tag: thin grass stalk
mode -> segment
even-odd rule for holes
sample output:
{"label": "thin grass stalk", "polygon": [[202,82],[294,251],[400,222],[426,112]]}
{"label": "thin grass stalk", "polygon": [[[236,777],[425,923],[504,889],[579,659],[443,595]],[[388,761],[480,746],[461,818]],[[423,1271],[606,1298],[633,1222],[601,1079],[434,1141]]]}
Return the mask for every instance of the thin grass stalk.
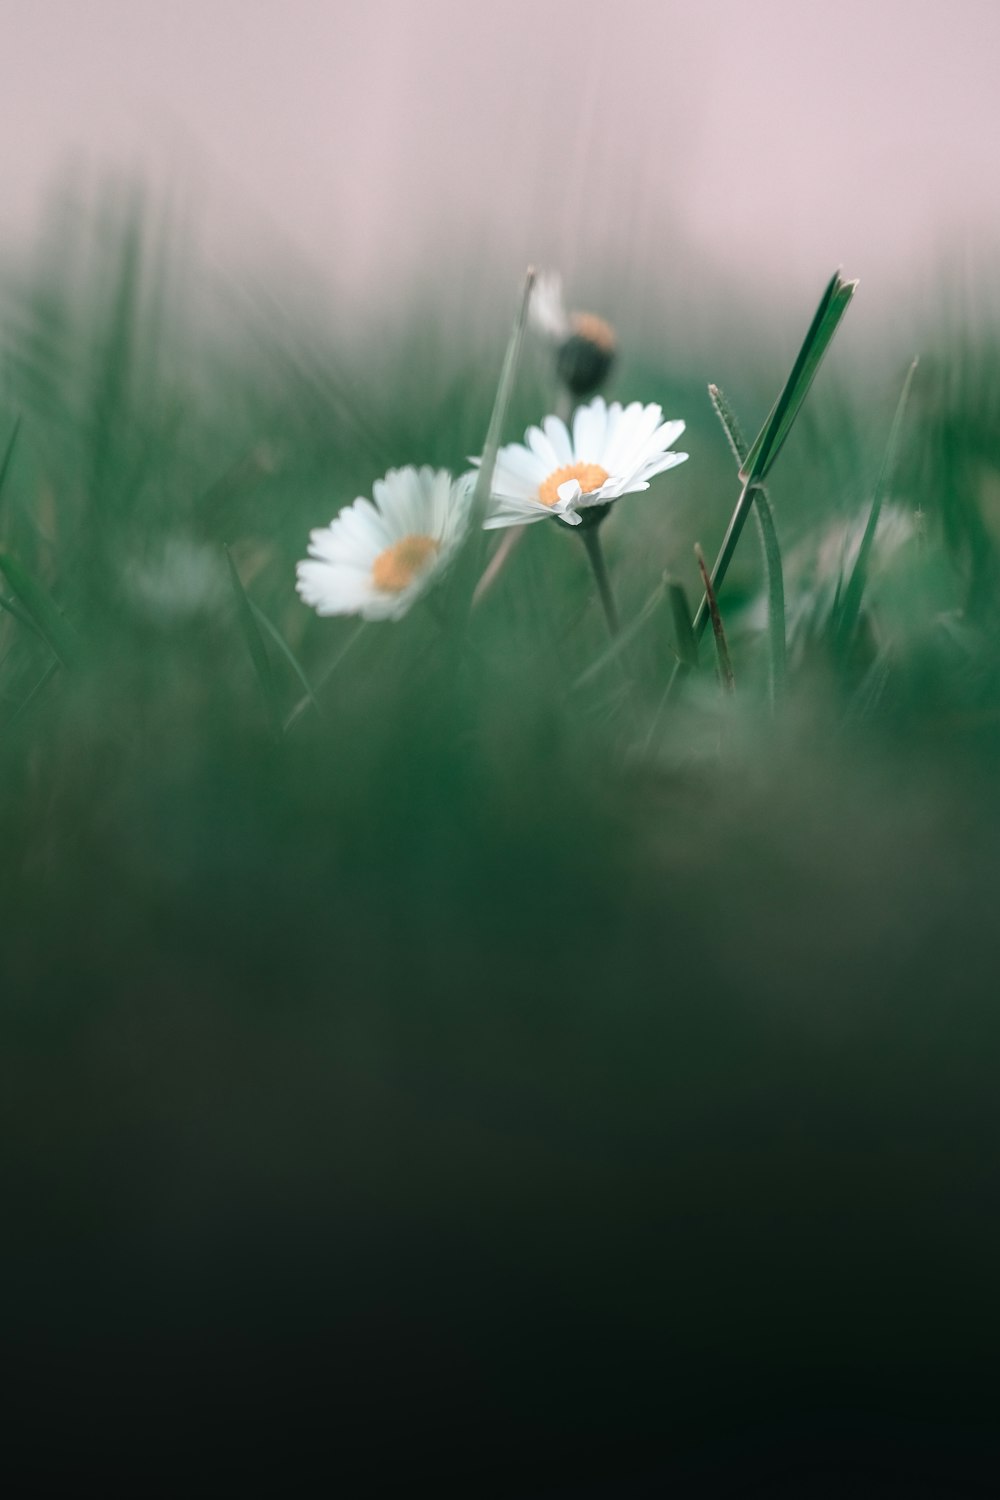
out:
{"label": "thin grass stalk", "polygon": [[695,553],[705,589],[705,595],[708,601],[708,610],[712,623],[721,682],[725,692],[732,694],[735,689],[735,682],[727,640],[713,585],[708,574],[703,552],[700,545],[696,544]]}
{"label": "thin grass stalk", "polygon": [[[461,603],[460,608],[470,611],[482,572],[483,524],[487,513],[501,437],[519,364],[523,340],[535,277],[535,270],[530,266],[525,275],[521,298],[508,341],[470,505],[469,538],[458,567],[459,583],[455,591]],[[470,574],[478,583],[471,584]]]}
{"label": "thin grass stalk", "polygon": [[314,680],[312,693],[304,695],[294,706],[284,721],[283,731],[286,735],[293,726],[307,709],[315,705],[315,695],[325,686],[356,643],[364,631],[368,622],[363,619],[349,636],[333,659]]}
{"label": "thin grass stalk", "polygon": [[[760,485],[753,490],[753,510],[762,547],[768,599],[768,623],[772,705],[776,705],[783,694],[787,669],[786,624],[782,560],[772,511],[765,487]],[[721,423],[739,469],[745,464],[749,449],[734,413],[720,388],[712,383],[708,388],[711,402]]]}
{"label": "thin grass stalk", "polygon": [[853,632],[860,610],[865,584],[869,560],[879,521],[884,493],[889,478],[895,468],[898,446],[913,380],[919,360],[914,358],[908,369],[897,405],[876,483],[869,514],[856,561],[838,613],[835,630],[838,642],[845,645]]}

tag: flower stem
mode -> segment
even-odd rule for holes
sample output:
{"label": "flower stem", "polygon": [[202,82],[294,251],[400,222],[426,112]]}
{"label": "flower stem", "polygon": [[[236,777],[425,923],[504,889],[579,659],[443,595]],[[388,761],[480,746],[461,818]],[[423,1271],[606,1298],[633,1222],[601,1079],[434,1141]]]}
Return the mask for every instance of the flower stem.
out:
{"label": "flower stem", "polygon": [[586,547],[590,563],[598,588],[610,635],[614,638],[619,634],[619,623],[617,610],[612,591],[599,535],[599,525],[584,525],[581,529],[582,539]]}

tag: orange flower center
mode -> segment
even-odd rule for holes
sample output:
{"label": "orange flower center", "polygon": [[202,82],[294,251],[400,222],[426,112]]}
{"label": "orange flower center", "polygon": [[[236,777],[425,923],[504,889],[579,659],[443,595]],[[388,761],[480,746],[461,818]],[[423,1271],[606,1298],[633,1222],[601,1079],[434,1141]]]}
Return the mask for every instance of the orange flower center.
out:
{"label": "orange flower center", "polygon": [[573,333],[593,344],[602,352],[609,355],[613,354],[616,346],[616,338],[614,330],[608,322],[595,314],[584,312],[573,313],[570,319],[571,328]]}
{"label": "orange flower center", "polygon": [[372,568],[372,579],[375,587],[385,592],[395,593],[400,592],[412,583],[418,574],[424,570],[439,550],[439,544],[429,536],[412,534],[405,537],[380,553],[375,559]]}
{"label": "orange flower center", "polygon": [[580,462],[562,467],[551,473],[539,487],[538,498],[544,505],[551,507],[557,504],[559,499],[558,491],[560,486],[573,479],[579,483],[581,491],[586,494],[599,489],[609,478],[608,472],[598,464]]}

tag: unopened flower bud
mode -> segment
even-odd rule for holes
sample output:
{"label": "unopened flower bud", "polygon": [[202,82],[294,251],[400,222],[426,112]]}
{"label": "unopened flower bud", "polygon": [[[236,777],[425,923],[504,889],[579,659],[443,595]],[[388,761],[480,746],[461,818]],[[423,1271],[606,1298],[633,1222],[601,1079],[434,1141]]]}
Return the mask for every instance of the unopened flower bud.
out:
{"label": "unopened flower bud", "polygon": [[616,338],[612,326],[603,319],[591,313],[574,313],[570,319],[570,331],[557,349],[557,368],[560,380],[575,397],[585,397],[597,391],[607,378],[614,361],[616,350]]}

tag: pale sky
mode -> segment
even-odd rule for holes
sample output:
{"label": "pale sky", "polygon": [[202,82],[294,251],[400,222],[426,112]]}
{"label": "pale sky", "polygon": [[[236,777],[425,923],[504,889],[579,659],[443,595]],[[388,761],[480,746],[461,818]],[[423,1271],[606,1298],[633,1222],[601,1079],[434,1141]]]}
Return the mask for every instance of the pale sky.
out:
{"label": "pale sky", "polygon": [[580,274],[606,261],[660,275],[674,244],[685,244],[705,264],[812,292],[839,263],[878,297],[921,275],[941,247],[960,258],[997,231],[996,157],[1000,128],[1000,5],[980,0],[504,0],[0,0],[5,59],[0,231],[7,245],[27,241],[58,168],[136,167],[187,203],[223,256],[282,239],[324,278],[364,302],[386,280],[467,262],[479,246],[519,267],[530,260]]}

